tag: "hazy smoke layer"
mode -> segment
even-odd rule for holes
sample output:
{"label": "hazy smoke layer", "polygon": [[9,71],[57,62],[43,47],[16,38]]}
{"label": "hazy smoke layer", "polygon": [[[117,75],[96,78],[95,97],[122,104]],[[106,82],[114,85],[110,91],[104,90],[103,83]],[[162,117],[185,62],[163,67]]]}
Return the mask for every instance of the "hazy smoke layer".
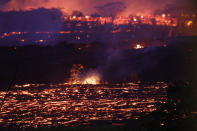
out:
{"label": "hazy smoke layer", "polygon": [[[165,8],[169,5],[175,4],[176,6],[177,2],[180,3],[188,3],[187,0],[83,0],[33,0],[0,0],[2,1],[0,4],[1,10],[6,11],[11,11],[15,10],[15,11],[36,9],[41,8],[48,8],[46,9],[53,8],[57,8],[66,13],[71,14],[72,11],[77,10],[82,11],[85,15],[89,15],[95,13],[100,13],[99,9],[103,9],[110,14],[108,11],[111,11],[111,9],[115,6],[109,6],[115,4],[117,11],[115,11],[116,12],[122,15],[127,15],[139,13],[148,14],[152,13],[156,10],[161,10]],[[194,0],[189,0],[190,2]],[[120,8],[118,7],[116,6],[120,6]],[[119,3],[119,5],[116,4]],[[114,12],[114,9],[112,10]]]}
{"label": "hazy smoke layer", "polygon": [[59,10],[55,9],[49,9],[51,10],[41,8],[40,9],[28,11],[23,12],[23,11],[18,12],[14,11],[8,12],[0,12],[0,32],[14,32],[12,31],[21,32],[32,32],[45,31],[54,32],[58,31],[62,29],[62,14]]}

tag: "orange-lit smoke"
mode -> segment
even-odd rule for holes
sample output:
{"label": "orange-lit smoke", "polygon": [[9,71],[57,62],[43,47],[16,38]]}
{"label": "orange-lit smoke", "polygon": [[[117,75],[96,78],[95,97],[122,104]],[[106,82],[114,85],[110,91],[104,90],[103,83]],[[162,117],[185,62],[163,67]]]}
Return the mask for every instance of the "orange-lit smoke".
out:
{"label": "orange-lit smoke", "polygon": [[88,4],[89,4],[91,0],[84,0],[86,1],[76,0],[71,1],[69,0],[10,0],[9,2],[5,4],[2,8],[3,11],[25,11],[34,9],[43,8],[49,9],[54,8],[60,9],[63,12],[70,13],[75,10],[77,10],[81,11],[85,13],[90,13],[92,9],[90,8],[86,8]]}
{"label": "orange-lit smoke", "polygon": [[68,82],[70,84],[80,84],[81,83],[80,74],[84,68],[81,64],[74,64],[71,69],[70,72],[70,78]]}
{"label": "orange-lit smoke", "polygon": [[86,15],[94,14],[95,13],[99,13],[99,11],[94,7],[102,6],[108,3],[113,3],[118,2],[123,4],[127,7],[125,9],[118,13],[118,15],[122,15],[139,14],[145,14],[143,15],[149,14],[149,15],[154,13],[156,10],[165,8],[166,6],[172,3],[177,0],[164,0],[166,1],[160,0],[82,0],[72,0],[74,1],[66,0],[10,0],[10,1],[0,6],[2,11],[18,11],[23,10],[23,11],[41,8],[51,9],[52,8],[57,8],[61,10],[61,11],[65,13],[70,14],[74,11],[77,10],[82,12]]}

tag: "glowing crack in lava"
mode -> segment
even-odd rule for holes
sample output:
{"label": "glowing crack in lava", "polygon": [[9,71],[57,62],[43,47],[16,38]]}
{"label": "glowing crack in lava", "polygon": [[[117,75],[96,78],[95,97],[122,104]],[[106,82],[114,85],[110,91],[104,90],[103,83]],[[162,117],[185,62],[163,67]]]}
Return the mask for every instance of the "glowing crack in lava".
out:
{"label": "glowing crack in lava", "polygon": [[107,85],[109,84],[95,85],[73,85],[61,83],[39,84],[40,83],[32,84],[16,85],[7,92],[5,91],[0,91],[0,101],[5,100],[0,111],[0,126],[4,128],[8,128],[12,127],[21,130],[37,129],[42,128],[52,128],[56,127],[60,128],[69,127],[80,127],[78,126],[88,127],[100,121],[105,121],[107,125],[113,122],[124,123],[128,120],[133,119],[139,119],[148,114],[156,110],[158,105],[165,104],[167,100],[167,94],[166,92],[168,87],[165,82],[157,82],[153,84],[143,84],[140,82],[135,83],[132,82],[128,83]]}
{"label": "glowing crack in lava", "polygon": [[70,72],[70,77],[68,83],[69,84],[91,84],[93,85],[100,84],[101,78],[100,74],[97,72],[92,71],[87,73],[83,73],[84,68],[83,65],[79,64],[74,64],[71,69]]}

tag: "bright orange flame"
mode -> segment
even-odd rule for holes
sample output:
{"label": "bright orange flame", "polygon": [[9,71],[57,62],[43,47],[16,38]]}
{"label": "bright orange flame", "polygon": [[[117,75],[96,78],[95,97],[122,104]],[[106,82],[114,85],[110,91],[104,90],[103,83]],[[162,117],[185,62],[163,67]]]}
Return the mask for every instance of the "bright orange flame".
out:
{"label": "bright orange flame", "polygon": [[193,24],[193,21],[189,20],[191,21],[188,21],[186,25],[189,27],[190,26]]}
{"label": "bright orange flame", "polygon": [[74,16],[71,18],[75,19],[78,17]]}
{"label": "bright orange flame", "polygon": [[101,84],[100,83],[101,78],[99,73],[95,72],[86,73],[85,78],[83,74],[82,76],[81,74],[84,68],[81,64],[74,64],[72,67],[70,72],[71,74],[70,78],[68,83],[71,84],[95,84],[93,85],[97,84]]}
{"label": "bright orange flame", "polygon": [[153,24],[152,19],[155,19],[156,23],[154,24],[158,25],[175,26],[177,26],[177,19],[175,18],[170,17],[170,15],[169,14],[167,18],[167,15],[165,14],[161,14],[163,15],[150,16],[146,16],[142,15],[138,16],[137,15],[133,18],[129,16],[116,16],[113,20],[112,17],[96,17],[96,18],[89,16],[78,17],[76,16],[65,17],[65,20],[78,21],[96,22],[99,22],[101,24],[112,23],[116,25],[127,24],[131,23],[132,24],[138,24],[140,22],[144,24],[154,25]]}
{"label": "bright orange flame", "polygon": [[165,18],[166,16],[166,14],[162,14],[162,17]]}
{"label": "bright orange flame", "polygon": [[87,78],[86,77],[82,83],[83,84],[91,84],[95,85],[100,83],[100,76],[96,74],[89,76]]}
{"label": "bright orange flame", "polygon": [[86,20],[87,19],[91,16],[85,16]]}
{"label": "bright orange flame", "polygon": [[140,49],[144,48],[144,46],[140,44],[137,44],[137,46],[136,44],[134,48],[136,49]]}

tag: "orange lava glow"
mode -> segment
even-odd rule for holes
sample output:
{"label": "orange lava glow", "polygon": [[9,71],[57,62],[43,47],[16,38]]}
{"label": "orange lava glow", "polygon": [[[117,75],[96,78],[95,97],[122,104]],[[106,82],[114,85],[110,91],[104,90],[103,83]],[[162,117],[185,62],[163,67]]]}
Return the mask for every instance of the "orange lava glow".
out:
{"label": "orange lava glow", "polygon": [[156,105],[160,103],[162,104],[166,102],[167,98],[166,89],[167,91],[167,84],[163,82],[158,82],[152,85],[143,85],[143,89],[140,83],[116,84],[110,85],[106,84],[100,85],[72,85],[60,83],[52,84],[32,84],[16,85],[7,92],[5,91],[0,91],[0,101],[5,100],[2,105],[0,112],[0,127],[8,127],[13,126],[16,128],[32,128],[45,127],[68,126],[72,126],[89,125],[92,121],[96,120],[115,121],[127,120],[131,118],[136,119],[140,118],[141,115],[145,113],[146,114],[156,110],[157,109]]}

